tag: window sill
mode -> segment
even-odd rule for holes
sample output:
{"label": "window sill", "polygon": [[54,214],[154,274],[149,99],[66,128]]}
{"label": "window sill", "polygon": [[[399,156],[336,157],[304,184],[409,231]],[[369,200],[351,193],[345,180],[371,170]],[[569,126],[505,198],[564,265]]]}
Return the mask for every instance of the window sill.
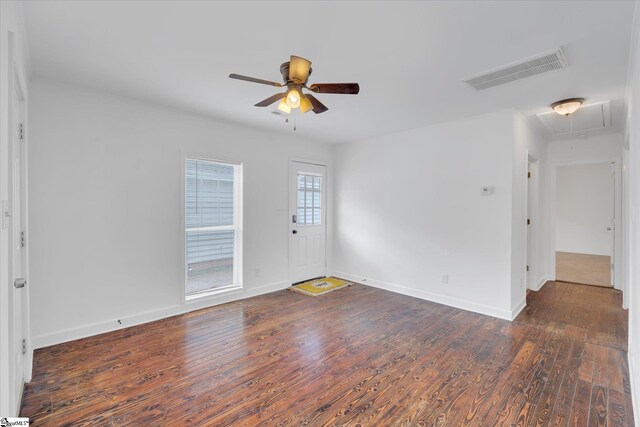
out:
{"label": "window sill", "polygon": [[218,289],[213,289],[213,290],[192,295],[185,296],[185,301],[186,303],[198,301],[205,299],[210,298],[224,294],[234,291],[242,290],[243,288],[242,284],[236,284],[238,285],[233,285]]}

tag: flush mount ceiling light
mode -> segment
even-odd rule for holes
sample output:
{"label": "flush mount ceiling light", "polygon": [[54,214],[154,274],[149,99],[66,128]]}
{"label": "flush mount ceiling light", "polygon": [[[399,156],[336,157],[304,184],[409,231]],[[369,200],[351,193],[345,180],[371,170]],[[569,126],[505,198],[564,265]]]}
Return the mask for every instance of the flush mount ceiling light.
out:
{"label": "flush mount ceiling light", "polygon": [[555,102],[551,104],[551,108],[557,113],[561,115],[568,116],[578,110],[581,105],[584,101],[584,98],[570,98]]}
{"label": "flush mount ceiling light", "polygon": [[310,61],[291,54],[290,61],[281,64],[280,71],[285,84],[236,74],[229,74],[230,78],[278,87],[287,87],[287,92],[276,94],[256,104],[259,107],[266,107],[280,100],[276,110],[289,115],[292,110],[299,108],[302,113],[312,111],[317,114],[327,111],[329,109],[310,93],[303,93],[302,89],[318,94],[349,94],[354,95],[359,93],[359,85],[355,83],[318,83],[307,86],[308,79],[312,71]]}

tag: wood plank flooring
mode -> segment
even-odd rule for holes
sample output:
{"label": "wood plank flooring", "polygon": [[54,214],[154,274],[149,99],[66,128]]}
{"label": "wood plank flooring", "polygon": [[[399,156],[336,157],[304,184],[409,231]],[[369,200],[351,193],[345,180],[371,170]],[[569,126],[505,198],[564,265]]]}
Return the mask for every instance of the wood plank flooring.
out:
{"label": "wood plank flooring", "polygon": [[562,252],[556,252],[556,280],[566,282],[591,285],[596,286],[611,287],[611,257],[607,256]]}
{"label": "wood plank flooring", "polygon": [[626,352],[626,313],[620,309],[620,293],[615,290],[549,282],[538,292],[530,293],[528,305],[513,323],[357,284],[315,299],[286,290],[36,351],[33,381],[25,389],[21,415],[30,417],[34,426],[90,425],[137,426],[252,426],[257,425],[450,426],[542,426],[633,425]]}

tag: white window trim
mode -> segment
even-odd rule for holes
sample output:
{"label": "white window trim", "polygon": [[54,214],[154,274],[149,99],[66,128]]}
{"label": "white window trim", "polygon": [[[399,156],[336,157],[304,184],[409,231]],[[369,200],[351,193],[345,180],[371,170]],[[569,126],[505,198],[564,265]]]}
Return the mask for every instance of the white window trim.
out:
{"label": "white window trim", "polygon": [[[312,176],[321,178],[321,189],[317,191],[321,194],[321,204],[324,203],[324,199],[325,197],[323,193],[325,191],[325,185],[326,177],[321,174],[313,173],[309,173],[305,172],[304,176]],[[299,217],[299,208],[296,203],[297,210],[295,215],[298,215],[297,227],[310,227],[323,225],[324,217],[323,219],[321,214],[320,223],[316,224],[300,224]],[[321,213],[325,207],[321,207]],[[318,166],[324,166],[323,164]],[[298,187],[296,191],[299,191]],[[296,185],[297,188],[297,182]],[[311,190],[314,191],[316,190]]]}
{"label": "white window trim", "polygon": [[[237,161],[223,160],[205,155],[185,154],[180,156],[181,162],[180,190],[181,190],[180,206],[182,254],[182,269],[181,294],[183,304],[193,302],[200,301],[220,295],[243,289],[243,196],[243,164]],[[234,202],[233,225],[192,228],[188,231],[218,231],[235,230],[234,237],[234,257],[233,284],[193,295],[187,295],[186,290],[188,267],[187,269],[186,226],[186,160],[198,160],[225,164],[234,166]]]}

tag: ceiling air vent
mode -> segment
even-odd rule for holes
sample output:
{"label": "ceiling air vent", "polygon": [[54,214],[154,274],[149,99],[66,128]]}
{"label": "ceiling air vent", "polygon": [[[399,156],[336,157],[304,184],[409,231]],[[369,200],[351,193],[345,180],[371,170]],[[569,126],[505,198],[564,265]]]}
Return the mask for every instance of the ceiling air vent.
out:
{"label": "ceiling air vent", "polygon": [[464,79],[464,81],[477,90],[482,90],[500,85],[535,75],[567,67],[567,63],[561,48],[532,57],[513,63]]}

